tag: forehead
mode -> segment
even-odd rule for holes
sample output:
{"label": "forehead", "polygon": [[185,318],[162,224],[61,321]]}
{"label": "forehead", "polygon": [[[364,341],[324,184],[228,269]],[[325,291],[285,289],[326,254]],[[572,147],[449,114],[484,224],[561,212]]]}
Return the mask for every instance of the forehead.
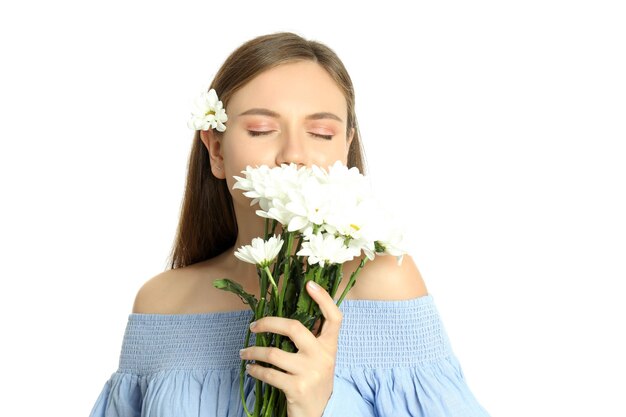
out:
{"label": "forehead", "polygon": [[301,112],[307,114],[324,111],[334,112],[345,119],[347,111],[347,103],[340,88],[323,67],[312,61],[302,61],[283,64],[265,71],[258,75],[233,94],[228,104],[228,109],[233,116],[253,107],[261,107],[271,109],[281,114]]}

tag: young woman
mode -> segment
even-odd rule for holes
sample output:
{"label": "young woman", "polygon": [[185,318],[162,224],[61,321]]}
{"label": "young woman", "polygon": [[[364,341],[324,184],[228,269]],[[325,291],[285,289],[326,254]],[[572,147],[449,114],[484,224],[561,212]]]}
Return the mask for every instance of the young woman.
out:
{"label": "young woman", "polygon": [[[278,33],[249,40],[228,57],[211,84],[227,112],[226,129],[196,130],[190,158],[186,191],[170,269],[150,279],[139,289],[124,337],[119,368],[106,383],[90,414],[94,417],[131,416],[244,416],[239,389],[239,368],[241,358],[274,364],[281,370],[252,364],[244,383],[250,410],[254,399],[254,378],[282,389],[288,398],[288,417],[373,416],[488,416],[469,390],[459,364],[452,351],[436,309],[415,264],[407,254],[399,267],[394,256],[379,256],[367,263],[339,309],[325,289],[306,287],[319,306],[325,318],[319,337],[295,320],[270,316],[257,321],[253,332],[271,332],[289,336],[299,349],[295,354],[265,347],[251,347],[239,353],[252,313],[237,296],[212,287],[213,279],[229,277],[260,298],[256,266],[237,260],[234,251],[264,233],[264,221],[240,190],[233,190],[234,178],[247,166],[288,164],[329,166],[338,161],[364,171],[352,82],[341,61],[330,48],[290,33]],[[360,258],[344,264],[344,277],[357,268]],[[337,293],[342,293],[347,280],[343,281]]]}

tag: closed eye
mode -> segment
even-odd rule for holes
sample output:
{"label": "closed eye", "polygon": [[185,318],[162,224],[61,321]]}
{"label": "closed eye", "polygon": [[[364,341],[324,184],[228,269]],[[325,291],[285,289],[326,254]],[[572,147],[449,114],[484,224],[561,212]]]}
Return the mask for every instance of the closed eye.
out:
{"label": "closed eye", "polygon": [[248,130],[249,135],[252,136],[257,136],[266,135],[270,133],[272,133],[272,131],[256,131]]}
{"label": "closed eye", "polygon": [[[248,130],[248,134],[253,137],[265,135],[272,133],[274,131],[258,131]],[[325,135],[309,132],[309,134],[315,137],[324,138],[322,139],[328,140],[332,140],[333,136],[334,135]]]}
{"label": "closed eye", "polygon": [[318,134],[310,132],[309,133],[310,135],[321,138],[328,140],[332,140],[333,136],[334,135],[326,135]]}

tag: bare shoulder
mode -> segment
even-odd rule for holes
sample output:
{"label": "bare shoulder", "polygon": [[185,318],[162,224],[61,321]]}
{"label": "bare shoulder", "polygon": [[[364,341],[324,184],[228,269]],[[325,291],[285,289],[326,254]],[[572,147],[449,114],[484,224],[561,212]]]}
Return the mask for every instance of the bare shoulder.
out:
{"label": "bare shoulder", "polygon": [[[138,291],[134,303],[132,312],[142,314],[187,314],[242,310],[247,308],[236,295],[216,289],[212,284],[213,280],[229,275],[220,265],[218,260],[214,259],[182,268],[164,271],[147,280]],[[355,285],[344,299],[392,300],[399,300],[416,298],[427,294],[427,290],[417,266],[409,255],[405,255],[399,267],[395,256],[386,256],[376,256],[373,261],[368,261],[358,275]],[[361,259],[356,259],[344,265],[344,278],[339,287],[338,295],[343,291],[350,275],[358,265]],[[258,295],[258,288],[245,287],[248,292]]]}
{"label": "bare shoulder", "polygon": [[176,291],[181,278],[183,277],[185,268],[168,270],[160,273],[147,280],[139,289],[135,298],[132,312],[147,314],[151,313],[158,314],[166,314],[172,310],[173,299],[172,294],[172,290]]}
{"label": "bare shoulder", "polygon": [[138,291],[135,298],[132,312],[146,314],[186,314],[207,311],[206,302],[211,300],[212,288],[207,284],[206,273],[206,263],[200,263],[181,268],[173,269],[162,272],[152,277],[143,284]]}
{"label": "bare shoulder", "polygon": [[382,256],[376,256],[372,261],[368,261],[358,275],[354,286],[350,291],[347,298],[352,299],[385,300],[400,300],[416,298],[428,294],[426,286],[417,266],[412,257],[407,254],[403,258],[401,265],[398,265],[396,257],[388,255]]}

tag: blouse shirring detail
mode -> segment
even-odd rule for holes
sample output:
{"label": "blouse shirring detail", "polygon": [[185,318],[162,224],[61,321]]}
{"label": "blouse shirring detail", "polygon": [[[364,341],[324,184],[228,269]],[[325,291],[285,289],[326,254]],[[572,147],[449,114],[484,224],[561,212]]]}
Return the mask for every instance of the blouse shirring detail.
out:
{"label": "blouse shirring detail", "polygon": [[[340,306],[343,316],[338,342],[333,390],[322,417],[367,416],[488,417],[487,412],[478,403],[467,386],[462,370],[453,352],[431,295],[412,299],[388,301],[378,300],[344,300]],[[199,417],[240,417],[245,415],[241,402],[239,388],[240,350],[253,312],[249,310],[193,314],[130,314],[124,336],[118,369],[105,384],[91,412],[90,417],[158,417],[162,416]],[[254,402],[254,379],[246,375],[244,386],[248,408],[252,410]],[[250,345],[255,344],[255,334],[251,333]]]}

